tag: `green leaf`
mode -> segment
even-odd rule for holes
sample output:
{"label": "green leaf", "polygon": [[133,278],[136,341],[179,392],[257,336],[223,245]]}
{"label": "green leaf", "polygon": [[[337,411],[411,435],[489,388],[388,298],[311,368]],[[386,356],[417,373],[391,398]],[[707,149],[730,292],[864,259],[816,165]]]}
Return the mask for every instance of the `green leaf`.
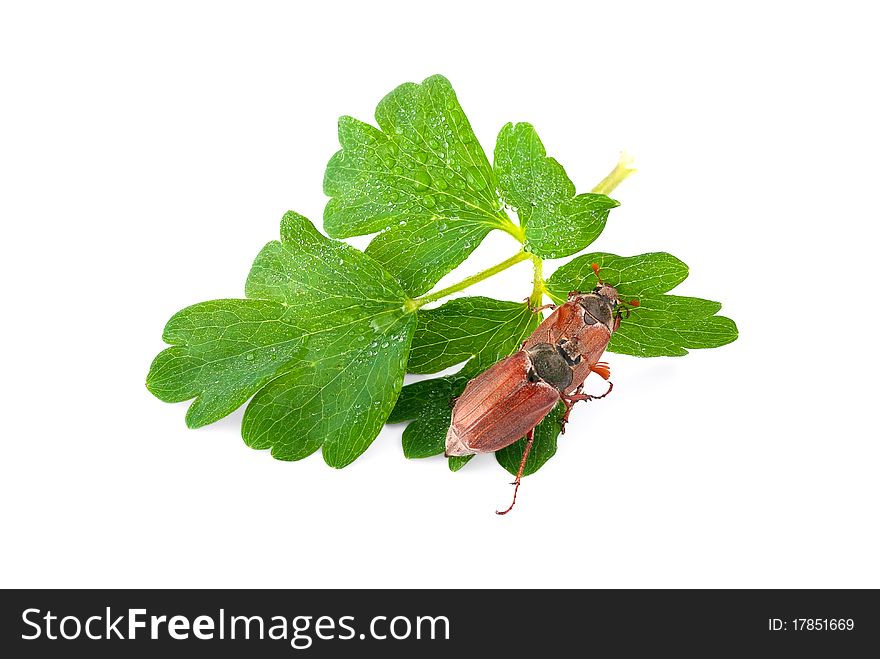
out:
{"label": "green leaf", "polygon": [[428,291],[439,279],[463,262],[493,228],[519,234],[519,229],[505,214],[496,193],[497,181],[449,82],[441,76],[431,76],[421,84],[407,83],[396,88],[380,102],[375,113],[379,129],[347,116],[339,120],[339,140],[342,148],[330,159],[325,173],[324,191],[331,198],[324,211],[324,228],[330,236],[339,238],[381,232],[367,247],[367,253],[395,275],[407,294],[414,296]]}
{"label": "green leaf", "polygon": [[536,317],[525,304],[496,300],[484,297],[465,297],[452,300],[436,309],[420,310],[408,364],[408,372],[421,374],[438,372],[462,362],[486,350],[486,346],[500,345],[507,346],[523,337],[524,333],[534,328]]}
{"label": "green leaf", "polygon": [[547,281],[547,288],[552,298],[559,301],[564,300],[570,290],[590,291],[599,283],[590,265],[597,263],[600,267],[600,275],[605,282],[617,287],[623,301],[636,298],[640,306],[631,310],[630,318],[624,318],[609,344],[608,351],[643,357],[687,355],[688,349],[718,347],[734,341],[739,336],[735,323],[729,318],[714,315],[722,308],[720,303],[697,298],[663,295],[682,282],[688,276],[688,268],[683,262],[668,253],[651,253],[630,257],[622,257],[604,253],[594,253],[581,256],[560,267]]}
{"label": "green leaf", "polygon": [[595,240],[603,230],[610,210],[617,206],[617,202],[602,194],[586,193],[575,196],[575,188],[562,167],[555,159],[546,156],[546,152],[533,126],[527,123],[508,123],[501,130],[495,147],[494,166],[502,196],[506,203],[515,208],[525,232],[524,249],[543,258],[559,258],[579,252]]}
{"label": "green leaf", "polygon": [[148,377],[149,389],[165,400],[183,400],[197,396],[189,414],[201,425],[230,412],[254,395],[243,417],[242,432],[245,442],[256,449],[271,449],[273,457],[286,460],[301,459],[321,448],[327,464],[342,468],[358,457],[373,441],[395,403],[402,384],[407,354],[416,322],[415,314],[406,312],[407,296],[390,274],[358,250],[320,235],[306,218],[291,212],[282,219],[281,240],[268,243],[256,258],[245,288],[249,299],[209,302],[186,309],[172,318],[164,337],[177,345],[156,357]]}
{"label": "green leaf", "polygon": [[643,357],[670,356],[685,356],[689,349],[714,348],[733,342],[739,336],[736,324],[730,318],[714,315],[722,308],[720,303],[697,298],[668,295],[640,297],[640,306],[632,312],[630,318],[623,320],[619,330],[614,334],[607,350],[612,352]]}
{"label": "green leaf", "polygon": [[152,363],[147,380],[147,388],[158,398],[167,402],[180,402],[196,398],[186,413],[186,423],[191,429],[207,425],[231,413],[271,380],[293,369],[304,352],[303,328],[289,308],[278,302],[266,300],[245,300],[229,299],[205,302],[188,307],[175,314],[165,327],[162,340],[173,346],[160,353]]}
{"label": "green leaf", "polygon": [[672,255],[664,252],[657,252],[628,257],[622,257],[611,254],[597,252],[582,255],[559,267],[546,282],[548,292],[555,301],[564,301],[571,290],[590,291],[597,285],[598,281],[592,269],[594,263],[599,265],[601,278],[606,282],[617,287],[622,298],[642,296],[651,293],[665,293],[677,286],[688,277],[688,266]]}
{"label": "green leaf", "polygon": [[[542,467],[549,459],[555,455],[557,448],[557,439],[560,433],[562,418],[565,412],[565,407],[560,401],[535,429],[534,443],[527,459],[523,472],[523,477],[532,474]],[[517,474],[527,442],[525,437],[516,442],[496,452],[495,456],[498,463],[514,476]]]}
{"label": "green leaf", "polygon": [[[440,370],[471,357],[462,369],[453,375],[422,381],[405,386],[387,422],[412,421],[403,432],[403,453],[410,458],[427,457],[443,453],[446,435],[451,419],[451,401],[462,392],[468,381],[497,361],[518,349],[522,341],[532,333],[541,320],[541,315],[533,313],[525,304],[474,297],[453,300],[434,310],[419,311],[419,322],[413,342],[412,356],[419,355],[415,365],[425,369]],[[439,348],[443,345],[451,346],[448,353]],[[409,368],[413,371],[412,360]]]}

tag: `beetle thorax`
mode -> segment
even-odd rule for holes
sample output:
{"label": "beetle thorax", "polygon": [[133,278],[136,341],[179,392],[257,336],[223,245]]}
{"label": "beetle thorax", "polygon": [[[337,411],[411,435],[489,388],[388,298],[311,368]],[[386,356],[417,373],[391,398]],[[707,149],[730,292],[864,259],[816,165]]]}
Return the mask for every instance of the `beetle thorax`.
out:
{"label": "beetle thorax", "polygon": [[571,384],[573,376],[571,366],[557,347],[547,343],[540,343],[533,346],[526,351],[531,363],[531,368],[528,374],[529,380],[534,382],[540,380],[562,392],[566,390]]}
{"label": "beetle thorax", "polygon": [[577,301],[580,306],[583,310],[583,317],[586,325],[593,325],[597,323],[607,326],[609,331],[613,331],[613,320],[614,308],[617,302],[617,291],[612,287],[604,285],[598,288],[603,292],[595,292],[578,296]]}

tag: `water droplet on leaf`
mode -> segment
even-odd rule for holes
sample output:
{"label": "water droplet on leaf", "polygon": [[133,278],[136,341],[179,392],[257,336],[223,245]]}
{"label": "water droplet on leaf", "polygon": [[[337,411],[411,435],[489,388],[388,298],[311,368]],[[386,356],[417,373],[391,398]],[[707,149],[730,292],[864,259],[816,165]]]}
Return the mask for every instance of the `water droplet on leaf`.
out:
{"label": "water droplet on leaf", "polygon": [[413,175],[414,183],[415,187],[417,191],[423,191],[427,189],[431,184],[431,178],[426,171],[418,171]]}

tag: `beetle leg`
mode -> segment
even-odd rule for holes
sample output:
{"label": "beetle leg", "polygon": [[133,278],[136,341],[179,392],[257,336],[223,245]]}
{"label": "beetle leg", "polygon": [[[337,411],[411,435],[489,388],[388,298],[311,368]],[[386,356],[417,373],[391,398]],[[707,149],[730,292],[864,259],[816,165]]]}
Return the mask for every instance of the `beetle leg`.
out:
{"label": "beetle leg", "polygon": [[613,388],[613,382],[608,382],[609,386],[605,393],[601,395],[593,395],[580,393],[582,385],[572,394],[567,396],[563,394],[562,398],[563,402],[568,401],[572,404],[581,400],[596,400],[604,398],[609,394],[610,394]]}
{"label": "beetle leg", "polygon": [[566,408],[566,411],[561,421],[561,433],[564,434],[566,425],[571,411],[575,403],[584,400],[588,401],[593,400],[598,400],[606,397],[613,390],[613,382],[608,382],[609,386],[606,392],[601,395],[582,394],[583,383],[577,388],[573,394],[567,396],[565,395],[561,396],[561,399]]}
{"label": "beetle leg", "polygon": [[496,514],[500,515],[504,515],[511,511],[515,505],[518,489],[520,485],[522,474],[523,473],[527,458],[534,442],[534,428],[532,428],[527,435],[527,441],[516,477],[513,483],[515,487],[512,501],[509,507],[503,511],[496,511]]}
{"label": "beetle leg", "polygon": [[558,306],[552,303],[543,305],[536,307],[532,306],[530,297],[528,297],[523,300],[528,306],[529,310],[534,313],[538,313],[546,309],[555,310]]}

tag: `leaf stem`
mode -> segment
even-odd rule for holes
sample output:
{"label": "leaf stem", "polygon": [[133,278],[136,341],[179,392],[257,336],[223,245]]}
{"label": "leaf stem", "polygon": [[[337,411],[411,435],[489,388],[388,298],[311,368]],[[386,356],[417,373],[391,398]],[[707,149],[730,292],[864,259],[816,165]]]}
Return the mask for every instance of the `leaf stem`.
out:
{"label": "leaf stem", "polygon": [[533,267],[533,289],[529,299],[529,303],[530,307],[535,308],[541,306],[545,289],[546,291],[543,276],[543,263],[541,258],[536,256],[532,255]]}
{"label": "leaf stem", "polygon": [[504,218],[504,221],[497,227],[506,232],[515,238],[518,242],[523,243],[525,240],[525,233],[521,226],[514,223],[508,218]]}
{"label": "leaf stem", "polygon": [[592,190],[593,193],[609,194],[624,180],[637,169],[633,166],[633,157],[626,152],[622,152],[616,165],[612,171],[597,185]]}
{"label": "leaf stem", "polygon": [[410,312],[415,310],[429,303],[440,299],[469,287],[478,282],[488,278],[520,262],[532,258],[531,254],[521,251],[513,256],[489,268],[464,279],[456,284],[427,295],[411,300],[406,303],[406,310]]}

